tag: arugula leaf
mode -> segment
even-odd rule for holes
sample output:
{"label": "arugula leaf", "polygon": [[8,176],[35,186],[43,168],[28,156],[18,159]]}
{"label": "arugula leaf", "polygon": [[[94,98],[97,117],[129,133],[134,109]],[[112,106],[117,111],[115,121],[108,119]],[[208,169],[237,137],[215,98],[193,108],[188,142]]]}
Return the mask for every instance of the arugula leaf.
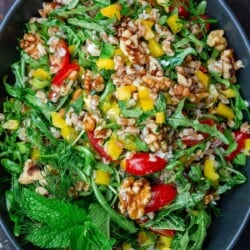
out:
{"label": "arugula leaf", "polygon": [[160,221],[161,222],[154,223],[149,227],[152,229],[168,229],[178,231],[185,231],[185,226],[184,219],[178,216],[172,215],[164,217],[164,220]]}
{"label": "arugula leaf", "polygon": [[159,61],[159,62],[164,69],[173,68],[179,65],[181,65],[187,55],[194,54],[192,55],[197,55],[197,53],[195,49],[191,47],[189,47],[185,49],[178,53],[174,56],[170,57],[165,56],[160,58]]}
{"label": "arugula leaf", "polygon": [[165,112],[166,110],[167,105],[166,101],[166,97],[165,97],[164,93],[160,93],[158,96],[158,97],[155,104],[155,108],[157,112]]}
{"label": "arugula leaf", "polygon": [[111,45],[113,44],[105,43],[104,43],[101,51],[100,58],[111,58],[113,56],[115,48]]}
{"label": "arugula leaf", "polygon": [[122,115],[127,118],[139,118],[143,113],[142,109],[138,107],[129,109],[127,108],[126,103],[125,101],[119,101],[118,103],[121,110]]}
{"label": "arugula leaf", "polygon": [[93,175],[91,179],[91,184],[95,197],[98,202],[102,207],[110,216],[111,219],[119,226],[130,233],[135,233],[137,229],[136,228],[133,222],[128,220],[123,216],[119,214],[114,210],[111,208],[102,194],[95,183]]}
{"label": "arugula leaf", "polygon": [[245,154],[241,153],[240,155],[239,153],[233,161],[233,163],[244,166],[246,165],[247,158]]}
{"label": "arugula leaf", "polygon": [[184,99],[180,101],[173,115],[167,119],[167,123],[172,127],[176,129],[179,127],[191,127],[196,130],[199,131],[209,134],[212,136],[219,138],[220,140],[226,144],[228,144],[229,143],[227,138],[218,130],[216,126],[211,126],[204,124],[199,123],[199,121],[197,120],[192,120],[185,117],[182,112],[185,103],[185,99]]}

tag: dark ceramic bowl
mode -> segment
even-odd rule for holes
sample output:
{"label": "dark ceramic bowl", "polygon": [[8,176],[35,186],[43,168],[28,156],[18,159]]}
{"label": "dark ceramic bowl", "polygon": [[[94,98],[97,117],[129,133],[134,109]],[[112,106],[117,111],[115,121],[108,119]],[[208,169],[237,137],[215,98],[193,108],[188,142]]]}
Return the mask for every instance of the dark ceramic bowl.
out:
{"label": "dark ceramic bowl", "polygon": [[[218,218],[214,218],[213,222],[208,231],[208,236],[204,244],[204,250],[224,250],[233,248],[245,226],[250,216],[250,181],[242,185],[235,188],[235,189],[223,196],[219,204],[223,214]],[[18,59],[18,52],[16,49],[18,42],[18,38],[22,36],[24,24],[32,16],[37,14],[37,11],[42,4],[42,0],[17,0],[12,7],[2,23],[0,27],[0,79],[7,74],[11,77],[10,69],[9,65]],[[237,58],[241,59],[246,67],[240,71],[238,78],[244,98],[250,102],[250,89],[248,84],[250,79],[250,45],[245,34],[234,16],[223,0],[208,0],[208,13],[210,17],[216,17],[219,21],[218,27],[223,28],[225,31],[230,45],[235,51]],[[13,237],[11,226],[4,203],[3,194],[4,189],[0,192],[0,226],[5,234],[6,240],[9,240],[9,244],[5,249],[21,249],[17,239]],[[0,86],[0,108],[5,96],[5,92],[1,83]],[[247,169],[247,175],[250,180],[250,161],[248,158]]]}

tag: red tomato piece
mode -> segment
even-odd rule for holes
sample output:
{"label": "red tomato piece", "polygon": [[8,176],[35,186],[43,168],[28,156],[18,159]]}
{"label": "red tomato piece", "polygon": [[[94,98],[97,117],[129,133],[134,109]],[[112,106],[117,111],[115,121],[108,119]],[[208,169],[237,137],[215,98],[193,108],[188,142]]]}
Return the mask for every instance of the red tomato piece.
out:
{"label": "red tomato piece", "polygon": [[110,161],[112,160],[111,156],[107,154],[107,153],[101,145],[99,144],[100,140],[100,139],[94,137],[94,136],[93,132],[89,131],[86,131],[87,135],[88,138],[91,145],[97,153],[98,153],[107,160]]}
{"label": "red tomato piece", "polygon": [[177,194],[177,192],[175,188],[172,185],[168,184],[156,184],[151,187],[152,198],[151,199],[147,206],[145,208],[145,213],[153,212],[158,210],[163,207],[171,203],[175,198]]}
{"label": "red tomato piece", "polygon": [[179,6],[178,9],[178,16],[184,19],[188,20],[190,15],[190,14],[186,9],[184,6]]}
{"label": "red tomato piece", "polygon": [[242,132],[239,130],[234,133],[235,140],[237,143],[238,144],[236,149],[224,158],[228,161],[232,161],[244,148],[245,144],[245,140],[249,138],[250,138],[250,135]]}
{"label": "red tomato piece", "polygon": [[150,230],[151,231],[157,234],[164,236],[170,237],[174,237],[174,236],[176,232],[175,230],[167,229],[159,229],[149,228]]}
{"label": "red tomato piece", "polygon": [[57,73],[52,80],[52,84],[54,84],[60,86],[63,82],[70,74],[70,73],[74,71],[78,71],[80,67],[78,64],[74,64],[72,63],[67,65],[59,71]]}
{"label": "red tomato piece", "polygon": [[133,175],[138,176],[142,176],[152,174],[165,168],[166,164],[167,164],[166,160],[158,156],[150,154],[150,153],[143,152],[139,152],[132,155],[132,157],[128,159],[126,159],[126,172]]}

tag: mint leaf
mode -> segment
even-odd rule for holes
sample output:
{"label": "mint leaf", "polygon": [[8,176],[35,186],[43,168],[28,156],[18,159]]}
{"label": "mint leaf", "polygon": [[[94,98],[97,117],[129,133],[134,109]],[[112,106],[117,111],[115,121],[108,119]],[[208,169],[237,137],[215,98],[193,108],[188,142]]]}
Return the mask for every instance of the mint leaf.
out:
{"label": "mint leaf", "polygon": [[92,203],[89,208],[89,215],[91,219],[93,224],[107,237],[110,237],[110,217],[108,213],[98,204],[96,203]]}
{"label": "mint leaf", "polygon": [[72,229],[70,228],[63,230],[57,230],[53,228],[46,226],[32,225],[28,230],[27,237],[26,235],[25,239],[33,244],[42,248],[48,248],[67,247],[69,244],[69,236],[71,232]]}
{"label": "mint leaf", "polygon": [[85,211],[75,205],[67,203],[61,200],[48,198],[42,196],[28,189],[24,189],[23,192],[21,204],[21,208],[23,209],[25,214],[32,219],[56,229],[62,230],[71,226],[72,227],[84,223],[88,217]]}

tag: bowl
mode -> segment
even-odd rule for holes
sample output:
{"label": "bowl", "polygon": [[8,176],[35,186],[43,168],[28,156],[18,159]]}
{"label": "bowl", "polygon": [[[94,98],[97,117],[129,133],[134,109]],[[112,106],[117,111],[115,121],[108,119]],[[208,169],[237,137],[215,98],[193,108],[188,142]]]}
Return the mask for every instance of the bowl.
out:
{"label": "bowl", "polygon": [[[219,203],[222,212],[220,217],[214,219],[208,231],[208,235],[203,246],[203,250],[220,250],[231,249],[234,247],[250,216],[250,194],[250,180],[244,184],[235,188],[231,191],[223,196]],[[7,74],[11,80],[10,66],[14,61],[18,59],[18,52],[16,48],[18,44],[18,38],[22,36],[24,27],[24,23],[28,21],[30,17],[36,15],[39,8],[42,4],[43,0],[19,0],[14,3],[0,26],[0,79]],[[220,20],[217,26],[225,30],[230,47],[234,48],[235,52],[237,58],[242,60],[245,66],[238,75],[238,82],[240,83],[243,96],[246,100],[250,102],[250,90],[248,86],[250,67],[250,46],[247,38],[238,21],[223,0],[208,0],[208,13],[210,17]],[[19,242],[13,235],[10,221],[7,214],[3,196],[4,188],[1,188],[0,199],[0,225],[5,235],[2,236],[6,241],[5,249],[22,249]],[[2,83],[0,86],[0,107],[6,95]],[[246,169],[248,178],[250,178],[250,161],[248,158]]]}

